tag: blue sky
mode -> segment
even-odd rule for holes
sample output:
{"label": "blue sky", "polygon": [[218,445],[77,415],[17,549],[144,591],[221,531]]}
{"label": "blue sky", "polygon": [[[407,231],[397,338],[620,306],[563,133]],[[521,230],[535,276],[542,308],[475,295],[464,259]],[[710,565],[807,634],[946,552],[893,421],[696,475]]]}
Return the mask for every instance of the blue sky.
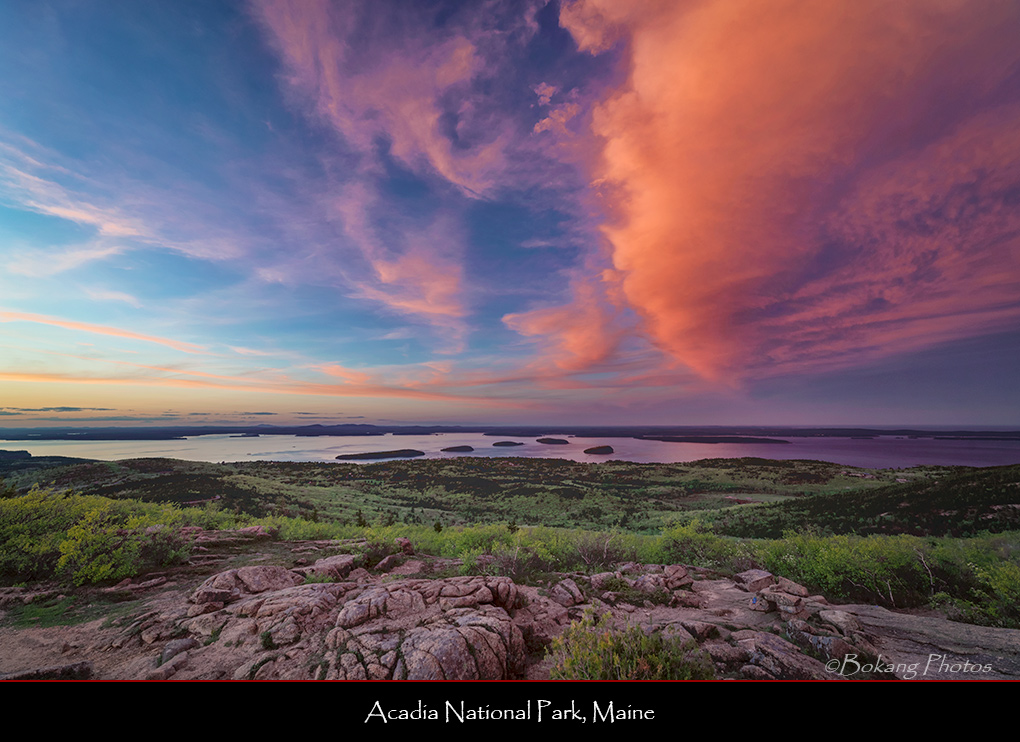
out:
{"label": "blue sky", "polygon": [[1017,425],[1020,342],[1020,48],[1020,8],[1011,2],[791,3],[767,11],[757,2],[571,2],[84,2],[32,0],[0,6],[0,411],[3,424],[342,420],[456,423],[867,424]]}

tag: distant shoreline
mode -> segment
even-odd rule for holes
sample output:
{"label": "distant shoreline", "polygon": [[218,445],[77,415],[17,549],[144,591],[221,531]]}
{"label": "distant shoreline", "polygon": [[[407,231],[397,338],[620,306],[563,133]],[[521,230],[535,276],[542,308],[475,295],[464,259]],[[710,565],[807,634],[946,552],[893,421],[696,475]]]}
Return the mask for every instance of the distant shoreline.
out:
{"label": "distant shoreline", "polygon": [[665,442],[688,443],[703,443],[708,444],[729,443],[738,444],[742,443],[781,444],[789,444],[789,441],[778,438],[762,438],[735,436],[641,436],[640,440],[651,440]]}
{"label": "distant shoreline", "polygon": [[247,437],[266,436],[335,437],[397,435],[428,435],[442,433],[472,433],[505,438],[555,436],[570,436],[578,438],[631,438],[672,442],[713,443],[778,443],[777,438],[833,437],[852,438],[895,436],[944,440],[975,440],[1020,441],[1020,430],[995,431],[967,429],[890,429],[831,427],[705,426],[542,426],[527,427],[493,426],[388,426],[346,424],[342,425],[278,426],[263,425],[245,426],[80,427],[0,428],[0,439],[11,441],[86,441],[175,440],[204,435],[242,435]]}

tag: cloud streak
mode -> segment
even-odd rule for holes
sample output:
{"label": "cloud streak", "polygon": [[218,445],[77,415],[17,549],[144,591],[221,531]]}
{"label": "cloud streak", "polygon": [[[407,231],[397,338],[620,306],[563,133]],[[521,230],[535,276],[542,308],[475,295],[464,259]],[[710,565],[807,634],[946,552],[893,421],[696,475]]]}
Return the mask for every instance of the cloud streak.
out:
{"label": "cloud streak", "polygon": [[207,351],[203,346],[161,337],[143,334],[108,326],[79,322],[52,317],[22,312],[0,311],[0,322],[27,322],[57,327],[65,329],[157,344],[178,351],[191,354],[203,354]]}

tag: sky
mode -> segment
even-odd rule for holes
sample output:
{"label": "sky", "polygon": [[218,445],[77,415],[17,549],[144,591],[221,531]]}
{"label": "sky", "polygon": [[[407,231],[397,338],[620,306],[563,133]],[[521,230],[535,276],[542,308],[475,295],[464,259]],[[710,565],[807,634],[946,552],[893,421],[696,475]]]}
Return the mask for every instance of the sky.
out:
{"label": "sky", "polygon": [[0,427],[73,424],[329,423],[1020,426],[1020,5],[1013,0],[563,0],[234,0],[11,0],[0,4]]}

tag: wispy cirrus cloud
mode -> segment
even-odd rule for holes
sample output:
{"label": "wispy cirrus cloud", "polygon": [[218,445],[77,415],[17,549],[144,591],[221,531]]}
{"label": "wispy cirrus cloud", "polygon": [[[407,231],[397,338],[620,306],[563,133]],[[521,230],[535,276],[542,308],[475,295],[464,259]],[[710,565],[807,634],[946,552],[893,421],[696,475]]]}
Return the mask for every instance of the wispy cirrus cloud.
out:
{"label": "wispy cirrus cloud", "polygon": [[[504,150],[511,133],[487,108],[486,100],[473,86],[479,77],[489,77],[482,45],[500,37],[492,29],[448,20],[444,27],[436,26],[427,8],[406,7],[400,13],[382,14],[374,12],[372,3],[358,2],[338,4],[321,1],[258,0],[252,6],[286,64],[288,83],[308,101],[317,115],[329,122],[350,146],[363,153],[373,153],[379,137],[386,138],[391,154],[413,171],[429,170],[469,194],[484,194],[496,186],[507,168]],[[527,11],[518,15],[520,23],[527,22]]]}
{"label": "wispy cirrus cloud", "polygon": [[[283,63],[285,91],[298,109],[329,127],[343,147],[326,166],[333,172],[357,175],[336,178],[317,199],[325,216],[335,220],[365,263],[362,269],[349,261],[342,270],[352,296],[377,302],[391,311],[433,325],[443,336],[438,352],[455,353],[463,350],[470,329],[471,295],[478,288],[464,276],[468,240],[463,221],[472,201],[495,198],[514,189],[562,188],[574,170],[552,152],[559,140],[552,130],[580,111],[578,103],[569,102],[570,112],[547,113],[538,138],[533,133],[537,112],[519,109],[513,96],[528,93],[547,103],[557,94],[557,87],[540,79],[516,93],[503,93],[502,79],[515,74],[510,62],[526,53],[526,43],[537,31],[535,15],[546,2],[490,3],[483,14],[462,8],[438,16],[434,7],[412,5],[392,13],[379,13],[375,3],[289,2],[285,0],[258,0],[252,10]],[[385,175],[395,164],[431,193],[419,203],[395,196]],[[276,266],[282,277],[291,268]]]}
{"label": "wispy cirrus cloud", "polygon": [[[209,213],[208,202],[192,196],[198,190],[193,182],[175,189],[162,190],[146,182],[109,171],[106,165],[74,160],[21,137],[0,130],[10,141],[0,143],[0,202],[15,208],[54,217],[95,231],[88,242],[60,247],[34,245],[32,250],[15,251],[10,260],[12,270],[22,275],[41,276],[67,271],[92,261],[105,259],[141,247],[164,249],[202,260],[226,260],[240,257],[244,252],[240,246],[244,236],[215,225],[217,214]],[[140,165],[150,166],[143,155],[136,155]]]}
{"label": "wispy cirrus cloud", "polygon": [[11,274],[35,278],[54,275],[75,269],[91,262],[110,258],[122,254],[125,250],[125,246],[106,244],[101,240],[91,244],[48,250],[41,250],[37,247],[14,252],[9,258],[6,267]]}
{"label": "wispy cirrus cloud", "polygon": [[347,273],[355,295],[376,301],[396,312],[416,316],[450,331],[453,346],[460,347],[466,329],[461,320],[467,313],[462,296],[462,275],[463,243],[459,237],[459,226],[449,218],[438,216],[425,223],[387,212],[391,209],[377,192],[362,185],[348,185],[331,204],[341,218],[344,232],[354,241],[369,269],[359,274]]}
{"label": "wispy cirrus cloud", "polygon": [[106,411],[112,411],[113,408],[93,407],[81,407],[59,406],[57,407],[23,408],[9,407],[0,407],[0,410],[6,411],[2,414],[16,414],[38,412],[83,412]]}
{"label": "wispy cirrus cloud", "polygon": [[[335,221],[360,260],[346,262],[340,270],[348,296],[377,303],[392,312],[439,328],[445,353],[462,351],[467,330],[462,268],[463,249],[455,214],[447,206],[439,213],[410,216],[387,194],[379,141],[385,142],[386,155],[421,177],[452,185],[470,198],[491,191],[505,165],[503,150],[507,134],[492,126],[483,127],[474,122],[473,109],[478,100],[471,87],[483,66],[475,42],[459,31],[429,32],[426,14],[410,7],[406,13],[390,16],[373,13],[371,3],[280,2],[269,0],[252,4],[253,11],[284,63],[287,92],[300,108],[328,125],[352,153],[357,179],[333,181],[317,199],[324,219]],[[281,280],[302,266],[276,265]],[[334,262],[337,257],[324,255],[315,263]]]}
{"label": "wispy cirrus cloud", "polygon": [[416,400],[430,402],[464,403],[497,407],[522,408],[530,405],[526,401],[510,399],[495,399],[484,396],[438,390],[418,389],[381,382],[370,374],[349,379],[334,371],[329,375],[339,378],[339,382],[317,381],[294,377],[276,371],[265,374],[231,375],[185,370],[178,368],[119,362],[109,362],[144,369],[148,372],[112,374],[99,372],[71,374],[67,373],[6,370],[0,371],[0,381],[40,384],[78,384],[90,386],[112,386],[123,385],[175,389],[201,389],[251,393],[336,397]]}
{"label": "wispy cirrus cloud", "polygon": [[[54,180],[24,171],[7,162],[0,160],[0,185],[4,199],[15,206],[94,228],[100,237],[112,238],[135,237],[143,236],[144,230],[138,223],[115,208],[95,203],[95,198],[81,195]],[[34,164],[42,171],[55,169],[26,156],[25,159]],[[4,151],[11,152],[14,148],[8,144]],[[63,168],[56,168],[64,173],[68,172]],[[79,253],[85,252],[79,247]]]}
{"label": "wispy cirrus cloud", "polygon": [[65,329],[157,344],[178,351],[191,354],[201,354],[207,352],[203,346],[162,337],[133,332],[119,328],[75,321],[59,318],[22,312],[0,311],[0,322],[26,322],[58,327]]}
{"label": "wispy cirrus cloud", "polygon": [[89,298],[96,301],[110,301],[126,303],[136,308],[142,308],[142,301],[138,298],[125,292],[89,287],[85,287],[84,291]]}

